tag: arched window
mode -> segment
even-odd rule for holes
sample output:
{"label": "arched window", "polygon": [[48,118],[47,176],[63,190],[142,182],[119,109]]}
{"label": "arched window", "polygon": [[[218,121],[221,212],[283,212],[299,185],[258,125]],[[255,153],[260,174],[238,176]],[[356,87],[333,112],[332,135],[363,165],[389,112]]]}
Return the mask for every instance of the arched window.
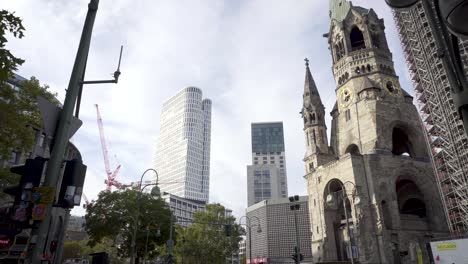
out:
{"label": "arched window", "polygon": [[392,148],[392,153],[395,155],[408,156],[412,157],[413,155],[412,149],[411,147],[411,143],[408,138],[407,134],[400,128],[395,128],[393,129],[392,138],[393,145]]}
{"label": "arched window", "polygon": [[366,72],[366,70],[365,66],[362,66],[361,68],[361,72],[364,73]]}
{"label": "arched window", "polygon": [[352,50],[353,51],[366,48],[363,34],[359,29],[358,27],[353,27],[353,28],[350,33],[350,38]]}
{"label": "arched window", "polygon": [[312,131],[313,135],[313,139],[315,146],[317,143],[315,130]]}
{"label": "arched window", "polygon": [[316,120],[316,116],[314,112],[312,115],[312,121],[315,122]]}
{"label": "arched window", "polygon": [[354,144],[352,144],[348,146],[345,152],[346,153],[344,154],[349,153],[353,155],[358,155],[360,154],[358,146]]}
{"label": "arched window", "polygon": [[392,82],[390,81],[389,80],[386,84],[386,87],[388,91],[393,92],[395,91],[395,89]]}
{"label": "arched window", "polygon": [[370,72],[371,72],[371,67],[368,63],[367,67],[367,71]]}
{"label": "arched window", "polygon": [[400,214],[416,215],[420,217],[426,217],[426,207],[424,202],[424,198],[422,194],[416,184],[410,180],[405,179],[397,181],[396,186],[397,199],[399,208]]}
{"label": "arched window", "polygon": [[358,66],[357,68],[356,66],[355,73],[360,74],[361,72],[361,70]]}
{"label": "arched window", "polygon": [[344,47],[342,39],[341,41],[340,39],[337,44],[335,44],[334,48],[335,46],[336,59],[337,61],[344,57]]}

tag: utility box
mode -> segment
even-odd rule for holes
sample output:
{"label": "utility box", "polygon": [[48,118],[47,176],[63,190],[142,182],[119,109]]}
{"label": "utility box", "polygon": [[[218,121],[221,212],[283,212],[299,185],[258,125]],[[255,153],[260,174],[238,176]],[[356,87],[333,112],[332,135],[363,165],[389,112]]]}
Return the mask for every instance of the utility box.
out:
{"label": "utility box", "polygon": [[468,239],[456,239],[452,240],[447,240],[434,242],[430,242],[431,249],[432,251],[433,259],[436,264],[468,264]]}

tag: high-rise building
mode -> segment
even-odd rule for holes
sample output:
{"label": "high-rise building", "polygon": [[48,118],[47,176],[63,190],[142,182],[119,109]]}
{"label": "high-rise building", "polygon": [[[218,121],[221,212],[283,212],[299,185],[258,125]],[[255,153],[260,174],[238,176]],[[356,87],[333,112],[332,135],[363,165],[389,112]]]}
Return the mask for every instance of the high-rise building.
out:
{"label": "high-rise building", "polygon": [[283,126],[282,122],[271,122],[269,123],[253,123],[251,128],[252,134],[252,165],[247,166],[248,207],[263,200],[274,198],[275,199],[288,196],[287,186],[286,163],[284,140]]}
{"label": "high-rise building", "polygon": [[[447,218],[450,224],[451,232],[455,235],[467,234],[468,229],[468,139],[450,93],[452,85],[447,77],[447,71],[439,55],[439,51],[435,37],[443,37],[437,28],[439,24],[433,25],[429,16],[434,13],[434,9],[427,10],[421,1],[408,9],[394,10],[394,16],[411,76],[417,101],[419,105],[420,115],[424,123],[431,152],[431,156],[438,178],[440,187],[445,204]],[[468,40],[464,40],[459,44],[465,68],[468,72]],[[426,3],[432,7],[435,1],[431,0]]]}
{"label": "high-rise building", "polygon": [[327,36],[332,58],[332,69],[336,84],[336,103],[331,112],[332,120],[329,146],[325,136],[324,109],[306,62],[306,86],[310,88],[304,90],[302,115],[306,140],[305,176],[309,198],[310,228],[312,235],[313,262],[349,261],[353,258],[360,263],[408,263],[422,258],[423,263],[430,263],[426,243],[433,239],[448,236],[449,231],[425,139],[425,133],[412,96],[402,89],[395,71],[391,52],[388,46],[384,30],[384,21],[378,17],[374,10],[356,6],[346,0],[330,0],[330,27]]}
{"label": "high-rise building", "polygon": [[165,102],[162,109],[160,134],[156,144],[156,149],[154,157],[154,166],[158,173],[160,182],[165,182],[161,186],[162,191],[184,198],[203,202],[207,202],[209,198],[210,146],[211,122],[211,100],[207,99],[202,99],[202,93],[201,89],[194,87],[187,87]]}
{"label": "high-rise building", "polygon": [[[249,217],[250,221],[251,232],[247,232],[246,241],[245,243],[246,247],[245,251],[247,263],[293,263],[292,254],[294,254],[297,243],[299,243],[299,251],[304,257],[303,263],[311,263],[311,237],[309,215],[308,200],[308,196],[301,196],[295,204],[299,205],[299,209],[294,211],[289,208],[292,204],[288,198],[284,198],[265,200],[249,207],[246,212],[247,217]],[[297,232],[295,223],[297,219]],[[296,237],[297,233],[300,236]]]}

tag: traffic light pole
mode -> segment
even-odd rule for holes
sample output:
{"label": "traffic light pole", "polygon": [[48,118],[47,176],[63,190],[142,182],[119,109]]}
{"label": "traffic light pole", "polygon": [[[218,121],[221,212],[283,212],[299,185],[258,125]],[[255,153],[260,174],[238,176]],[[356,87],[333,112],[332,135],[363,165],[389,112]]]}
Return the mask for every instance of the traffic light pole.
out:
{"label": "traffic light pole", "polygon": [[297,263],[299,264],[301,263],[300,254],[301,256],[300,244],[299,237],[299,233],[297,221],[297,214],[296,212],[297,210],[292,211],[294,212],[295,232],[296,230],[296,244],[297,252],[296,250]]}
{"label": "traffic light pole", "polygon": [[[52,153],[49,161],[47,165],[47,169],[44,186],[49,186],[57,188],[61,168],[65,152],[68,144],[72,118],[82,79],[88,55],[93,27],[99,3],[99,0],[91,0],[88,6],[88,10],[80,41],[75,61],[71,75],[63,107],[60,113],[53,141]],[[48,205],[46,208],[46,214],[45,219],[41,222],[37,234],[37,238],[31,259],[33,264],[41,264],[42,255],[46,245],[52,206]]]}

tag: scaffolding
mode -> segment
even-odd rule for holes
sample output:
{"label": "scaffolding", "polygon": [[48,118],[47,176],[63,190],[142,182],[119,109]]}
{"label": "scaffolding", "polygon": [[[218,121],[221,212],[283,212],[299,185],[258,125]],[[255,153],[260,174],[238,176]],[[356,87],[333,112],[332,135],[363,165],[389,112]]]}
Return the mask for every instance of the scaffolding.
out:
{"label": "scaffolding", "polygon": [[[468,235],[468,138],[464,131],[463,126],[452,100],[449,81],[441,59],[438,55],[437,48],[431,27],[423,7],[420,3],[411,8],[393,11],[395,21],[400,37],[406,60],[410,73],[421,118],[427,133],[427,141],[430,151],[430,155],[441,195],[443,199],[444,209],[452,236],[463,236]],[[463,59],[467,65],[466,57],[468,53],[468,41],[460,43]]]}

